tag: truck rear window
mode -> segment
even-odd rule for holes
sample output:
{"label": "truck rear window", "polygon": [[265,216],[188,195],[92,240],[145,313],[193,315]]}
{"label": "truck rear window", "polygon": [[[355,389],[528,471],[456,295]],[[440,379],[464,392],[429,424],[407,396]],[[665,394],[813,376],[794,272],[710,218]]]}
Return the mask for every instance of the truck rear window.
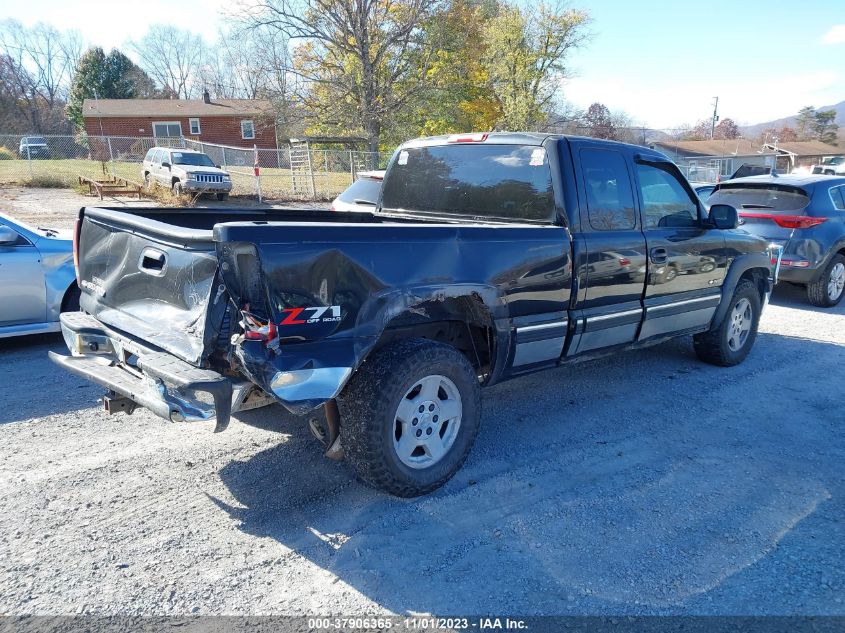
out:
{"label": "truck rear window", "polygon": [[810,198],[803,190],[793,187],[738,184],[732,185],[728,184],[722,186],[707,199],[707,205],[720,204],[727,204],[733,206],[740,211],[744,209],[759,209],[773,211],[794,212],[803,210],[810,203]]}
{"label": "truck rear window", "polygon": [[553,215],[554,199],[549,162],[544,148],[536,146],[469,144],[455,144],[402,149],[388,170],[383,185],[382,208],[386,211],[441,213],[496,219],[527,221],[550,221]]}

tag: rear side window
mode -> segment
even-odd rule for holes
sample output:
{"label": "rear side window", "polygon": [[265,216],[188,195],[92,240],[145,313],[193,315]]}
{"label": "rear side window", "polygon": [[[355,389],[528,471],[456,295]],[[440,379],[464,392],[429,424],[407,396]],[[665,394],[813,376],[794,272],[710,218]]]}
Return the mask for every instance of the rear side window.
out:
{"label": "rear side window", "polygon": [[589,222],[592,229],[600,231],[633,229],[635,225],[635,210],[631,184],[624,157],[618,152],[612,150],[594,149],[581,149],[580,158],[586,193]]}
{"label": "rear side window", "polygon": [[[678,227],[692,227],[698,225],[698,206],[682,184],[674,174],[667,170],[648,164],[637,163],[636,168],[643,205],[643,212],[644,224],[646,229]],[[713,203],[712,196],[707,202]]]}
{"label": "rear side window", "polygon": [[773,185],[760,186],[737,184],[723,185],[708,198],[708,204],[727,204],[733,206],[739,210],[746,209],[758,209],[770,211],[792,213],[803,210],[810,203],[810,197],[802,190],[798,188]]}
{"label": "rear side window", "polygon": [[841,186],[830,189],[830,192],[834,205],[837,210],[845,210],[845,186]]}
{"label": "rear side window", "polygon": [[360,178],[338,196],[339,200],[343,202],[352,204],[357,203],[369,203],[373,205],[377,203],[381,187],[381,181],[368,178]]}
{"label": "rear side window", "polygon": [[387,173],[383,184],[382,205],[384,210],[432,212],[520,221],[552,221],[554,209],[554,197],[549,164],[545,149],[537,146],[466,144],[401,149]]}

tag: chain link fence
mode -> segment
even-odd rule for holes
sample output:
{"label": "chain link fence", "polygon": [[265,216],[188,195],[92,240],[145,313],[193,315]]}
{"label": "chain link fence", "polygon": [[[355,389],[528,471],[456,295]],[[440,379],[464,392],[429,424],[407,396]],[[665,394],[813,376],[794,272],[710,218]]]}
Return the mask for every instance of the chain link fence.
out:
{"label": "chain link fence", "polygon": [[[0,186],[14,184],[34,186],[75,186],[79,177],[97,179],[111,174],[137,183],[143,180],[141,168],[143,159],[149,149],[156,146],[194,149],[206,153],[214,163],[230,173],[233,181],[232,195],[256,195],[259,188],[266,199],[287,199],[318,200],[333,198],[350,185],[361,171],[385,168],[392,154],[333,149],[314,149],[307,146],[293,146],[271,149],[234,147],[202,142],[180,137],[170,138],[97,136],[80,137],[66,136],[27,136],[0,134]],[[256,153],[259,175],[255,176]]]}

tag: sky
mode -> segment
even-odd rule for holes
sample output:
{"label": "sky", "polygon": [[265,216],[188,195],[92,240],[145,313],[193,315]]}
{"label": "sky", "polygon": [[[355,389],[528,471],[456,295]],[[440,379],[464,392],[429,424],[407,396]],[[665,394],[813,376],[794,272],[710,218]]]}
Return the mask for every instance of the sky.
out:
{"label": "sky", "polygon": [[[588,10],[592,17],[590,42],[570,58],[571,77],[562,82],[561,96],[582,109],[597,101],[628,113],[636,125],[669,129],[711,117],[714,97],[719,96],[719,115],[742,124],[758,123],[795,114],[803,105],[830,106],[845,99],[845,0],[710,0],[703,2],[656,0],[570,0],[571,6]],[[44,20],[61,29],[77,29],[88,44],[126,49],[127,40],[140,38],[150,25],[172,15],[176,25],[204,34],[209,41],[226,22],[225,12],[233,10],[233,0],[0,0],[0,18],[14,18],[28,25]]]}

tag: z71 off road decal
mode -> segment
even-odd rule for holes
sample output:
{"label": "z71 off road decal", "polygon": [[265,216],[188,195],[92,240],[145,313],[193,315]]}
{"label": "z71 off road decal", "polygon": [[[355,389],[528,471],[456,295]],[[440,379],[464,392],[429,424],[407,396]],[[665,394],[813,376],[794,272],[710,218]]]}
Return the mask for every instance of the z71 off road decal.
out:
{"label": "z71 off road decal", "polygon": [[282,311],[287,315],[278,325],[282,326],[322,323],[337,322],[341,321],[341,310],[340,306],[324,306],[326,307],[291,308],[287,308]]}

